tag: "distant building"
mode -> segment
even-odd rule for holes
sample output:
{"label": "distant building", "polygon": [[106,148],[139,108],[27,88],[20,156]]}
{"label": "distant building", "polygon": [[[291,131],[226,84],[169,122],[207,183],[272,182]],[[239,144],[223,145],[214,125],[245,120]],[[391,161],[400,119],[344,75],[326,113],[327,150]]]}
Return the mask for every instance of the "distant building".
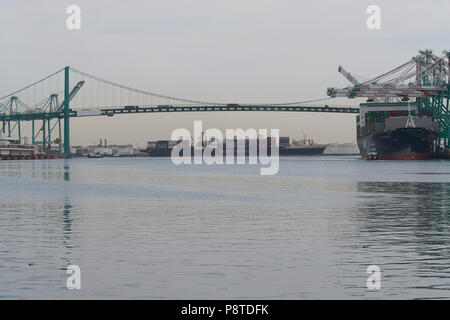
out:
{"label": "distant building", "polygon": [[135,150],[132,145],[112,145],[107,147],[112,149],[112,152],[111,152],[113,156],[131,156],[135,155]]}
{"label": "distant building", "polygon": [[107,145],[109,146],[101,145],[103,146],[97,145],[99,146],[88,146],[84,147],[80,146],[74,147],[76,154],[80,156],[87,156],[90,154],[94,154],[108,157],[117,156],[134,156],[136,153],[136,151],[132,145]]}

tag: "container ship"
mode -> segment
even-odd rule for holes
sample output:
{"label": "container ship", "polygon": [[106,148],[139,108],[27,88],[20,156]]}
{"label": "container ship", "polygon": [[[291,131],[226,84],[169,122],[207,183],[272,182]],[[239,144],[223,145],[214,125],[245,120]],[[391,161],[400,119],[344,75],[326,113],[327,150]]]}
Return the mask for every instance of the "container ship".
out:
{"label": "container ship", "polygon": [[[289,137],[279,137],[279,156],[322,156],[327,145],[316,145],[312,139],[293,140],[291,144]],[[178,142],[176,141],[160,140],[158,141],[149,141],[147,147],[146,152],[152,157],[170,157],[173,148]],[[243,143],[245,146],[245,156],[250,155],[251,146],[254,145],[256,150],[257,155],[259,155],[259,140],[247,140]],[[269,139],[267,141],[267,154],[271,156],[271,144],[273,140]],[[234,156],[238,156],[237,148],[238,142],[235,138],[234,145]],[[223,154],[226,155],[226,143],[223,143]],[[192,145],[191,154],[194,154],[194,148]],[[214,156],[214,150],[211,155]]]}
{"label": "container ship", "polygon": [[450,88],[450,51],[444,51],[442,56],[434,55],[432,50],[419,50],[419,55],[413,57],[405,63],[389,71],[368,80],[361,81],[339,65],[338,72],[353,84],[344,88],[329,87],[326,94],[332,98],[356,98],[367,99],[365,103],[360,103],[359,114],[357,118],[357,141],[362,157],[366,159],[397,160],[415,160],[442,157],[449,154],[450,146],[450,116],[449,112]]}
{"label": "container ship", "polygon": [[326,150],[326,145],[321,145],[315,144],[313,140],[305,137],[301,140],[297,140],[293,139],[291,143],[289,137],[280,137],[279,150],[279,156],[319,156],[323,155],[325,148]]}
{"label": "container ship", "polygon": [[430,159],[432,156],[433,143],[439,132],[439,126],[438,122],[433,120],[431,110],[427,109],[418,110],[416,104],[404,102],[399,102],[395,103],[364,103],[360,105],[360,113],[357,117],[357,142],[362,158],[367,159],[392,160],[417,160]]}

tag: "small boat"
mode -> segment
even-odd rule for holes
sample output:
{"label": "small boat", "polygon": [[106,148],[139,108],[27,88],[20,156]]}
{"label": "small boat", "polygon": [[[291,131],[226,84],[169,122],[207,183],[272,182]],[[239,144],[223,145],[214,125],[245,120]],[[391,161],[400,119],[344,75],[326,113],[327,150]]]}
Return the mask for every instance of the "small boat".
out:
{"label": "small boat", "polygon": [[375,144],[371,144],[370,150],[367,157],[367,160],[378,160],[378,153],[377,153]]}
{"label": "small boat", "polygon": [[102,155],[98,153],[88,153],[88,158],[103,158],[103,155]]}

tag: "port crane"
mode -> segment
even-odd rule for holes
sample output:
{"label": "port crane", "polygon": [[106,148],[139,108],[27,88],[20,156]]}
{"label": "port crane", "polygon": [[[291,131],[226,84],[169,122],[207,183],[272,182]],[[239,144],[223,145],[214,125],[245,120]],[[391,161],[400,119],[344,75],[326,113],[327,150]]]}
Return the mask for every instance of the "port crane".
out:
{"label": "port crane", "polygon": [[419,50],[419,55],[413,57],[405,63],[385,73],[364,82],[360,82],[340,66],[338,71],[346,77],[352,84],[352,86],[341,88],[332,87],[327,89],[327,95],[333,98],[339,97],[356,98],[367,98],[368,102],[381,101],[385,102],[410,101],[417,106],[418,110],[427,109],[432,111],[433,119],[439,123],[439,134],[435,142],[435,149],[450,149],[450,112],[449,108],[450,88],[450,51],[444,51],[444,56],[440,57],[434,54],[432,50]]}
{"label": "port crane", "polygon": [[431,50],[419,51],[420,55],[414,57],[409,61],[390,71],[365,82],[361,83],[354,78],[350,73],[346,71],[340,65],[338,71],[342,73],[354,86],[343,88],[328,88],[327,93],[330,97],[346,97],[350,98],[361,97],[365,97],[370,99],[379,98],[384,98],[388,101],[398,97],[407,102],[411,98],[422,98],[435,96],[448,90],[448,82],[450,77],[449,70],[449,53],[445,52],[447,59],[434,55]]}
{"label": "port crane", "polygon": [[355,77],[351,75],[352,74],[348,72],[341,66],[338,67],[338,72],[339,72],[355,86],[360,84],[360,83]]}
{"label": "port crane", "polygon": [[[58,144],[61,152],[62,147],[60,138],[52,139],[52,134],[57,127],[59,132],[59,137],[61,137],[61,121],[64,117],[64,101],[59,103],[58,98],[58,94],[54,93],[34,106],[30,107],[16,96],[12,96],[6,104],[0,110],[9,110],[10,114],[20,115],[21,118],[32,120],[32,143],[38,145],[42,145],[43,149],[49,148],[54,143]],[[7,131],[8,137],[11,137],[13,131],[17,130],[17,135],[19,142],[22,138],[21,125],[21,120],[10,117],[6,120],[3,120],[0,130],[4,135]],[[69,96],[69,102],[73,99],[84,85],[85,81],[80,81],[71,89]],[[36,121],[42,121],[41,125],[36,128]]]}

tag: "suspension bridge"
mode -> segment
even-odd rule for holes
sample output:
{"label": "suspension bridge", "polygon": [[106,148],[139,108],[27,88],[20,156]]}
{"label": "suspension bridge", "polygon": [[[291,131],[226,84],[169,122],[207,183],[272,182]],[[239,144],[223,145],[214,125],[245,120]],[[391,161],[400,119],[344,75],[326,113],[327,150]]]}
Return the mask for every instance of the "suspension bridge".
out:
{"label": "suspension bridge", "polygon": [[249,111],[292,112],[348,113],[356,115],[359,111],[358,106],[360,101],[350,101],[346,98],[324,98],[314,100],[272,104],[263,103],[247,104],[202,101],[173,97],[137,89],[97,77],[68,66],[19,90],[0,98],[0,116],[1,130],[5,136],[22,141],[24,135],[23,122],[31,122],[31,132],[32,144],[41,146],[44,151],[56,146],[61,152],[70,153],[70,118],[83,117],[113,116],[123,114],[166,113],[193,112],[245,112]]}
{"label": "suspension bridge", "polygon": [[328,88],[327,94],[329,97],[312,100],[283,103],[265,103],[245,104],[196,100],[173,97],[134,88],[98,77],[68,66],[57,71],[21,89],[0,98],[0,129],[3,135],[22,141],[23,133],[23,122],[31,122],[31,143],[40,146],[44,151],[56,147],[61,152],[70,153],[70,118],[85,117],[113,116],[123,114],[196,112],[306,112],[358,114],[360,103],[369,102],[411,101],[420,109],[428,108],[432,110],[433,120],[439,123],[439,133],[434,144],[450,149],[450,117],[449,108],[450,86],[450,52],[444,52],[444,57],[435,56],[431,50],[425,50],[415,57],[390,71],[365,81],[360,81],[339,66],[339,70],[353,85],[344,89]]}

